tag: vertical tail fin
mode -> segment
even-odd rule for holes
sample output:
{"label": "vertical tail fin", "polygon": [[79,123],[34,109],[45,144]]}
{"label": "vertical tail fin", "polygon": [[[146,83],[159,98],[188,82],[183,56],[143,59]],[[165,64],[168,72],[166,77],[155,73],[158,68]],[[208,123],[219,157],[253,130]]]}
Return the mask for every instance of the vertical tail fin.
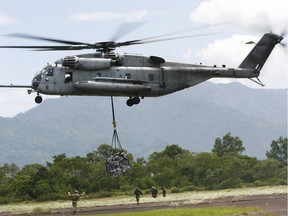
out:
{"label": "vertical tail fin", "polygon": [[259,73],[266,61],[273,49],[276,44],[280,43],[283,39],[283,37],[272,33],[266,33],[255,46],[243,61],[239,66],[239,68],[245,68],[254,69]]}

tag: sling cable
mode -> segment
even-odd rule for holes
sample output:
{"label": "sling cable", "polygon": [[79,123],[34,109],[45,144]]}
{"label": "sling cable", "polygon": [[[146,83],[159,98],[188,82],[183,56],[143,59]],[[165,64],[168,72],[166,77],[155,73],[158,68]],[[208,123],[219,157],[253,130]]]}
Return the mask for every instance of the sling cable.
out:
{"label": "sling cable", "polygon": [[113,96],[111,96],[111,100],[112,114],[113,120],[112,122],[114,130],[113,131],[111,146],[110,155],[107,159],[106,162],[106,172],[111,176],[115,178],[120,176],[127,172],[132,167],[129,161],[124,152],[119,139],[116,128],[117,126],[114,107]]}

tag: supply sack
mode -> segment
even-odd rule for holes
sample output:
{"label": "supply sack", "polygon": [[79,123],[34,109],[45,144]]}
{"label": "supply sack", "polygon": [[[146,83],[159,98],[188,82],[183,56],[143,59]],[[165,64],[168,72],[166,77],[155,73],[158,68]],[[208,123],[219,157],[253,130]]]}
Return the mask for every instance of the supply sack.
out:
{"label": "supply sack", "polygon": [[115,177],[113,178],[119,177],[131,169],[132,167],[128,159],[123,152],[119,152],[121,153],[114,153],[109,156],[106,161],[106,171],[110,176]]}

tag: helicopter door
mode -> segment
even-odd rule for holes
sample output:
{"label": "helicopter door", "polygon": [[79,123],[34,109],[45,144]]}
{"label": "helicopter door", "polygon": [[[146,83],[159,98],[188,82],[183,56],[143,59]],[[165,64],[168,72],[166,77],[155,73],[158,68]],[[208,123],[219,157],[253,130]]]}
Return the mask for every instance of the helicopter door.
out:
{"label": "helicopter door", "polygon": [[74,86],[73,88],[73,84],[77,78],[77,73],[73,72],[69,70],[70,71],[65,71],[65,73],[61,73],[61,80],[59,80],[61,84],[60,85],[60,90],[61,94],[67,95],[65,94],[71,94],[73,92]]}
{"label": "helicopter door", "polygon": [[45,83],[45,87],[46,91],[50,92],[54,92],[55,88],[54,90],[55,85],[54,87],[55,84],[54,79],[54,69],[52,68],[48,68],[46,72]]}

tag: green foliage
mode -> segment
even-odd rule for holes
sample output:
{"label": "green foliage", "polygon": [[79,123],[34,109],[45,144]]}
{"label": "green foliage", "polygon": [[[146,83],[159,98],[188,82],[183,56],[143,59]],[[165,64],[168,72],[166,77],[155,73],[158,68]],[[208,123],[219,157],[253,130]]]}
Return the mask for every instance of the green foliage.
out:
{"label": "green foliage", "polygon": [[287,166],[287,138],[279,137],[279,139],[277,141],[273,140],[270,146],[271,146],[271,150],[266,152],[266,155],[268,159],[274,159],[280,161],[283,166]]}
{"label": "green foliage", "polygon": [[126,153],[133,167],[129,172],[118,178],[112,178],[106,172],[105,162],[110,153],[110,146],[106,144],[100,145],[96,150],[89,153],[84,157],[68,157],[64,154],[54,155],[52,163],[27,165],[20,169],[14,164],[4,164],[0,169],[0,203],[5,204],[12,202],[33,200],[36,201],[41,201],[63,199],[68,199],[67,192],[72,191],[76,189],[87,194],[86,198],[93,197],[109,197],[118,193],[122,193],[133,195],[134,188],[139,186],[144,194],[150,194],[150,188],[155,185],[160,193],[162,185],[168,189],[168,193],[179,193],[185,191],[209,190],[235,188],[246,186],[283,185],[287,185],[287,165],[283,161],[283,150],[287,144],[287,139],[279,138],[278,141],[273,141],[269,153],[269,159],[265,160],[259,160],[241,154],[244,149],[242,142],[238,137],[233,137],[228,133],[221,139],[217,138],[213,151],[209,153],[200,153],[196,154],[182,148],[175,144],[167,146],[163,151],[152,153],[146,161],[144,158],[139,158],[134,161],[133,156],[127,152]]}
{"label": "green foliage", "polygon": [[229,154],[238,155],[245,151],[245,148],[243,147],[242,140],[240,140],[240,138],[236,136],[236,137],[231,136],[231,133],[227,133],[223,138],[224,139],[218,138],[215,140],[215,144],[213,149],[212,152],[214,152],[220,157],[224,156],[225,154]]}

